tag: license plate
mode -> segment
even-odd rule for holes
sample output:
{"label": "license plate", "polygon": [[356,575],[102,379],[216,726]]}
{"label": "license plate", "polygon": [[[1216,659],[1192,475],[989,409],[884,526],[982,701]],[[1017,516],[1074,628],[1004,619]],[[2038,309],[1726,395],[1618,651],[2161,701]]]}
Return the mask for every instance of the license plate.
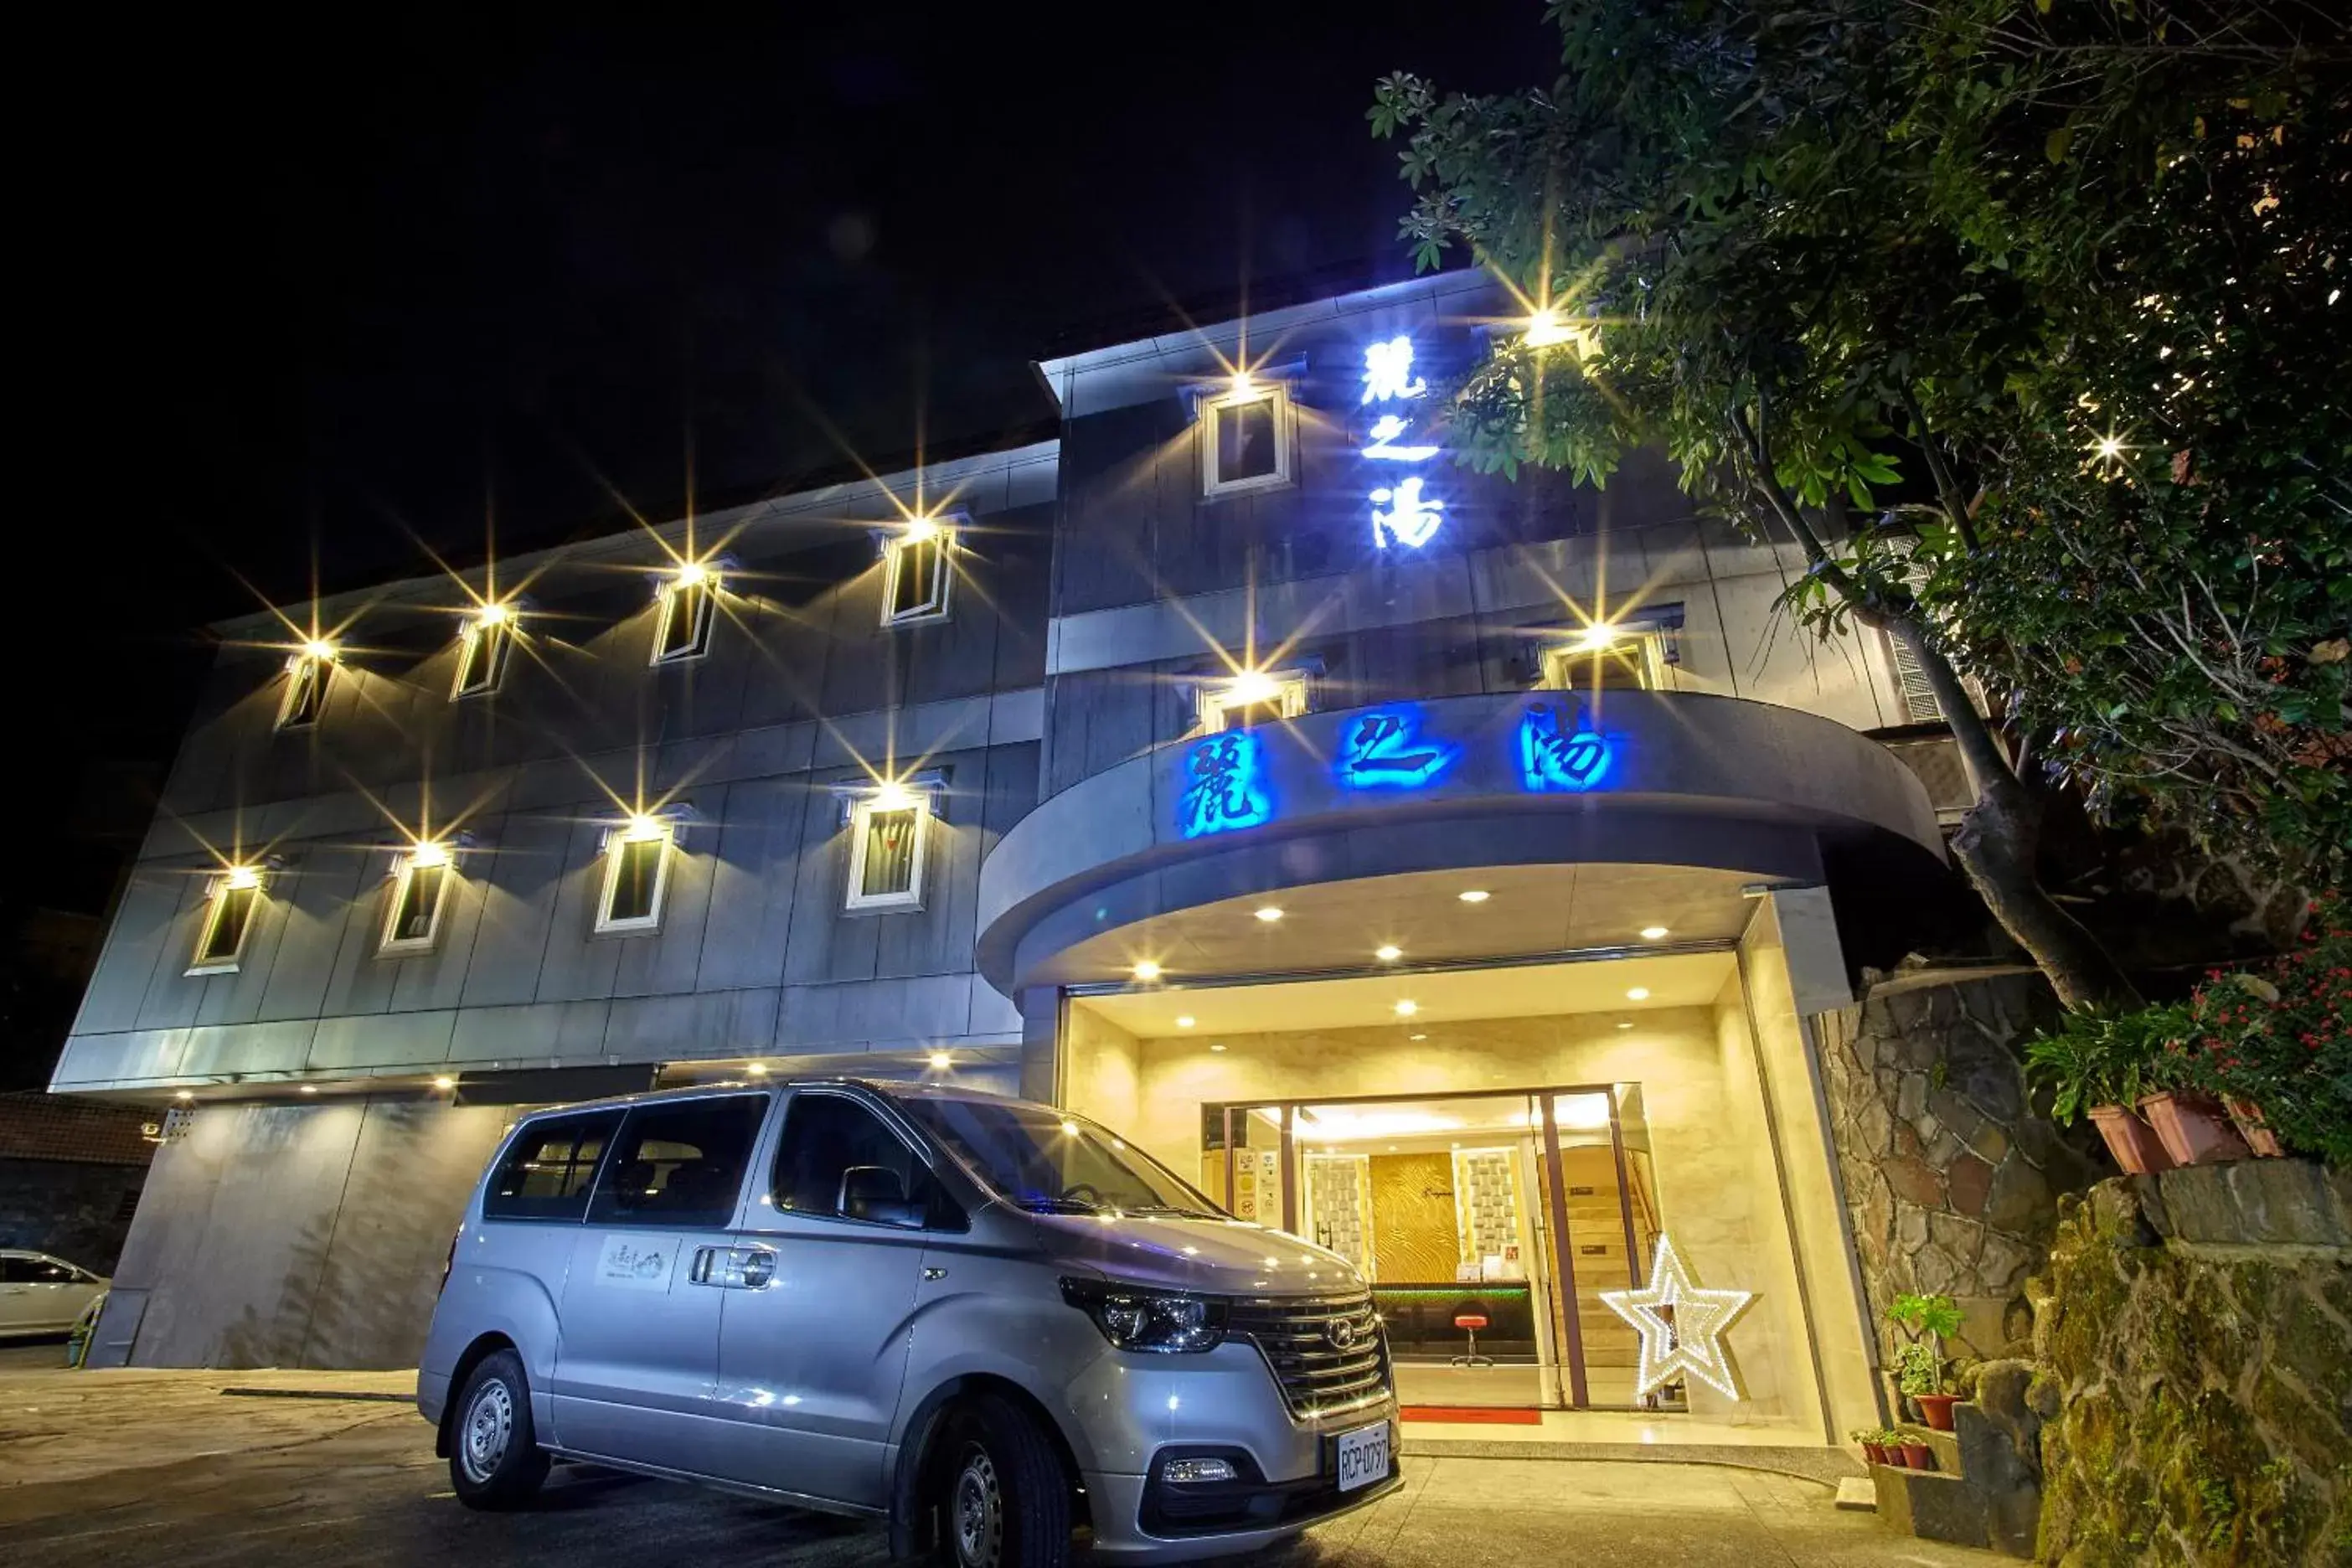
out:
{"label": "license plate", "polygon": [[1387,1478],[1390,1471],[1391,1427],[1386,1421],[1339,1435],[1336,1444],[1338,1489],[1343,1493]]}

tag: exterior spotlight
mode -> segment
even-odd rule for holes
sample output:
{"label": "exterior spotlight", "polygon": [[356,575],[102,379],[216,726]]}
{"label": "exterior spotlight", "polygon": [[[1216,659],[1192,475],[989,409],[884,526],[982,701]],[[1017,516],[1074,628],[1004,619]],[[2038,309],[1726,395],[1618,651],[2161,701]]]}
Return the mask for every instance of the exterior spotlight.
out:
{"label": "exterior spotlight", "polygon": [[1223,694],[1228,706],[1257,705],[1275,701],[1281,694],[1281,685],[1272,676],[1263,670],[1246,670],[1237,674],[1227,683]]}
{"label": "exterior spotlight", "polygon": [[1242,400],[1252,399],[1263,395],[1264,389],[1258,385],[1245,368],[1235,372],[1231,379],[1230,395],[1234,399]]}
{"label": "exterior spotlight", "polygon": [[928,542],[937,537],[941,530],[936,519],[926,516],[909,519],[899,529],[899,539],[905,544],[917,544]]}
{"label": "exterior spotlight", "polygon": [[629,818],[624,835],[625,840],[632,842],[642,842],[660,837],[664,835],[666,826],[662,818],[656,816],[640,813],[632,815]]}
{"label": "exterior spotlight", "polygon": [[513,613],[507,604],[492,602],[481,605],[474,617],[477,626],[483,628],[489,628],[506,624],[511,620]]}
{"label": "exterior spotlight", "polygon": [[331,661],[337,658],[339,650],[335,643],[327,639],[310,638],[304,643],[302,649],[303,656],[312,659]]}
{"label": "exterior spotlight", "polygon": [[174,1099],[183,1102],[191,1101],[194,1098],[192,1090],[184,1089],[175,1092]]}
{"label": "exterior spotlight", "polygon": [[226,888],[233,890],[242,890],[258,888],[261,879],[259,869],[252,865],[235,865],[228,868],[226,884]]}
{"label": "exterior spotlight", "polygon": [[1468,904],[1482,904],[1489,900],[1492,895],[1486,889],[1466,889],[1457,895],[1460,901]]}
{"label": "exterior spotlight", "polygon": [[422,840],[415,844],[410,854],[410,864],[415,868],[426,868],[447,866],[451,855],[446,845],[436,840]]}
{"label": "exterior spotlight", "polygon": [[1254,916],[1257,921],[1269,924],[1278,921],[1284,918],[1285,912],[1282,909],[1273,906],[1265,906],[1254,910]]}
{"label": "exterior spotlight", "polygon": [[710,575],[709,569],[698,562],[687,561],[678,564],[673,574],[673,581],[679,588],[691,588],[704,585],[709,582]]}
{"label": "exterior spotlight", "polygon": [[456,1089],[456,1078],[446,1075],[440,1075],[434,1078],[432,1081],[433,1086],[436,1090],[446,1091]]}
{"label": "exterior spotlight", "polygon": [[886,781],[874,791],[870,797],[874,809],[880,811],[892,811],[907,809],[916,804],[916,795],[903,784],[897,781]]}
{"label": "exterior spotlight", "polygon": [[748,1076],[754,1077],[765,1077],[769,1070],[764,1063],[753,1062],[748,1065],[746,1070]]}
{"label": "exterior spotlight", "polygon": [[299,1092],[305,1095],[316,1095],[319,1091],[317,1086],[306,1083],[299,1086]]}
{"label": "exterior spotlight", "polygon": [[1643,939],[1653,941],[1661,940],[1669,934],[1668,928],[1657,924],[1642,928],[1639,933]]}
{"label": "exterior spotlight", "polygon": [[1556,308],[1548,306],[1530,314],[1524,328],[1523,342],[1527,347],[1539,349],[1570,341],[1575,336],[1573,330],[1561,321]]}
{"label": "exterior spotlight", "polygon": [[1634,1026],[1633,1020],[1620,1020],[1614,1026],[1621,1031],[1630,1030]]}
{"label": "exterior spotlight", "polygon": [[1196,1019],[1193,1016],[1186,1015],[1178,1016],[1175,1020],[1175,1024],[1179,1028],[1189,1029],[1195,1026]]}
{"label": "exterior spotlight", "polygon": [[1208,1048],[1213,1053],[1222,1053],[1227,1050],[1227,1046],[1222,1042],[1212,1044]]}
{"label": "exterior spotlight", "polygon": [[1075,1121],[1065,1119],[1059,1123],[1063,1134],[1075,1136],[1079,1131],[1078,1125]]}
{"label": "exterior spotlight", "polygon": [[927,1060],[930,1068],[937,1070],[946,1070],[953,1067],[952,1054],[945,1050],[938,1050],[930,1053]]}
{"label": "exterior spotlight", "polygon": [[1409,999],[1401,999],[1394,1004],[1394,1013],[1401,1017],[1412,1017],[1418,1013],[1418,1002]]}
{"label": "exterior spotlight", "polygon": [[1133,977],[1139,982],[1150,983],[1161,978],[1162,967],[1158,962],[1146,959],[1136,963],[1131,971]]}
{"label": "exterior spotlight", "polygon": [[1625,994],[1628,1000],[1637,1002],[1645,1000],[1652,994],[1647,987],[1636,986],[1629,989]]}
{"label": "exterior spotlight", "polygon": [[1376,959],[1381,962],[1394,962],[1402,957],[1402,949],[1392,944],[1384,944],[1374,951]]}
{"label": "exterior spotlight", "polygon": [[1617,641],[1618,628],[1607,623],[1596,622],[1584,627],[1578,640],[1578,647],[1584,651],[1606,650]]}

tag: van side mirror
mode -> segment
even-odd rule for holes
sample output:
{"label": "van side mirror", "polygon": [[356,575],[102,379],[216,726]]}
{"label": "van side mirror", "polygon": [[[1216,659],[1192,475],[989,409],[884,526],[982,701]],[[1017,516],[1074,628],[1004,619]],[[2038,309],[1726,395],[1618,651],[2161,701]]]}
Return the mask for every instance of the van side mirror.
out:
{"label": "van side mirror", "polygon": [[920,1206],[908,1200],[902,1177],[895,1170],[878,1166],[852,1166],[844,1171],[838,1194],[837,1212],[847,1218],[911,1228],[920,1227],[925,1219]]}

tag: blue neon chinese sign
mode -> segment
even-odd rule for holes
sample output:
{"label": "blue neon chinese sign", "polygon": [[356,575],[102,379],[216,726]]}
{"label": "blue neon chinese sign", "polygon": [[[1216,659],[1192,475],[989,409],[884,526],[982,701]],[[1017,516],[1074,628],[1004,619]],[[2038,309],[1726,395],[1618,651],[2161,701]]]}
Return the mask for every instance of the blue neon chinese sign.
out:
{"label": "blue neon chinese sign", "polygon": [[1424,492],[1425,476],[1409,469],[1438,455],[1438,445],[1413,439],[1413,422],[1406,406],[1427,395],[1427,379],[1414,374],[1414,349],[1411,337],[1402,335],[1367,346],[1360,404],[1375,412],[1360,450],[1363,458],[1393,467],[1394,478],[1384,472],[1369,490],[1375,545],[1385,550],[1393,542],[1417,549],[1429,542],[1442,526],[1446,502]]}
{"label": "blue neon chinese sign", "polygon": [[1187,750],[1178,812],[1178,829],[1185,839],[1261,825],[1272,815],[1271,802],[1262,779],[1262,751],[1259,737],[1246,731],[1232,731],[1204,738]]}
{"label": "blue neon chinese sign", "polygon": [[1546,703],[1530,708],[1522,717],[1517,733],[1521,775],[1527,790],[1581,792],[1592,788],[1607,774],[1613,761],[1613,749],[1608,737],[1594,730],[1581,703],[1565,717],[1557,704]]}
{"label": "blue neon chinese sign", "polygon": [[1340,783],[1352,787],[1418,788],[1441,774],[1458,756],[1460,748],[1420,735],[1421,718],[1417,709],[1378,710],[1356,719],[1343,731],[1334,770]]}

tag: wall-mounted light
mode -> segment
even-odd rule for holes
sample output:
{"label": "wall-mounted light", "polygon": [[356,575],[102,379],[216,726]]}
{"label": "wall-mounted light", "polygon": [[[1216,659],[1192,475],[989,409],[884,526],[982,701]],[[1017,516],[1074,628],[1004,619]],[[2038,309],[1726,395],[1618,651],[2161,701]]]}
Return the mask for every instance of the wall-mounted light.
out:
{"label": "wall-mounted light", "polygon": [[334,641],[320,638],[310,638],[303,644],[301,651],[303,657],[322,661],[334,661],[339,656],[340,648]]}
{"label": "wall-mounted light", "polygon": [[1149,959],[1137,962],[1132,967],[1131,973],[1136,980],[1148,984],[1159,980],[1162,973],[1161,964]]}
{"label": "wall-mounted light", "polygon": [[448,844],[436,840],[419,840],[409,852],[409,863],[415,868],[430,868],[446,866],[451,860],[451,851]]}
{"label": "wall-mounted light", "polygon": [[446,1092],[454,1089],[457,1085],[456,1078],[446,1075],[436,1076],[432,1080],[433,1087],[437,1090]]}
{"label": "wall-mounted light", "polygon": [[687,561],[677,564],[671,574],[671,583],[677,587],[689,588],[703,586],[711,580],[712,572],[701,562]]}
{"label": "wall-mounted light", "polygon": [[490,628],[507,625],[513,619],[513,611],[509,605],[502,602],[484,603],[474,614],[473,620],[477,627]]}
{"label": "wall-mounted light", "polygon": [[260,867],[249,864],[236,864],[226,868],[222,886],[228,890],[241,890],[256,889],[261,885],[262,875]]}
{"label": "wall-mounted light", "polygon": [[953,1058],[950,1052],[944,1050],[931,1052],[928,1058],[928,1064],[934,1070],[949,1070],[953,1065]]}
{"label": "wall-mounted light", "polygon": [[902,543],[916,544],[929,542],[938,537],[942,530],[940,523],[934,517],[918,516],[906,521],[898,529],[898,537]]}
{"label": "wall-mounted light", "polygon": [[625,823],[622,836],[625,842],[642,843],[667,837],[672,830],[667,819],[659,816],[647,814],[632,814]]}
{"label": "wall-mounted light", "polygon": [[1614,624],[1595,622],[1582,628],[1577,639],[1577,647],[1582,651],[1601,651],[1612,647],[1618,639],[1620,630]]}

